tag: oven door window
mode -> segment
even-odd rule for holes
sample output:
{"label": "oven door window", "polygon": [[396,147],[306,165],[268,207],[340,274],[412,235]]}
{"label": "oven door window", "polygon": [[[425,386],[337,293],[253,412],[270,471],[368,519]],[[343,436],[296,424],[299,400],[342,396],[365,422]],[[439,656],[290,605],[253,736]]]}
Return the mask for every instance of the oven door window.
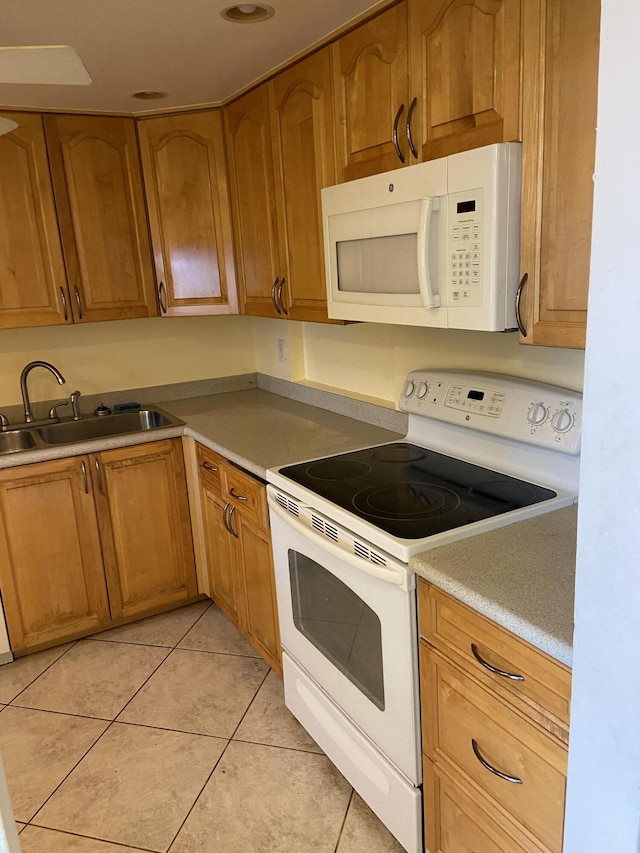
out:
{"label": "oven door window", "polygon": [[379,617],[354,591],[321,565],[304,555],[290,549],[289,554],[289,567],[294,627],[305,637],[371,701],[382,711],[385,706],[382,649],[382,631]]}

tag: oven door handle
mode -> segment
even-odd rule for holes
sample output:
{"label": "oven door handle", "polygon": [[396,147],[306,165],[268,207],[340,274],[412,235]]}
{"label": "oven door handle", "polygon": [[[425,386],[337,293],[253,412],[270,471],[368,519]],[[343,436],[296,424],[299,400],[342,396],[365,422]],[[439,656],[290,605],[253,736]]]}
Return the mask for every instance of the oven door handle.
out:
{"label": "oven door handle", "polygon": [[317,533],[303,524],[294,516],[282,508],[269,493],[268,502],[271,511],[303,537],[314,544],[319,545],[329,554],[341,560],[357,570],[388,583],[401,586],[406,590],[415,588],[415,575],[405,567],[401,565],[396,566],[394,562],[385,567],[371,563],[367,560],[337,546],[332,540]]}

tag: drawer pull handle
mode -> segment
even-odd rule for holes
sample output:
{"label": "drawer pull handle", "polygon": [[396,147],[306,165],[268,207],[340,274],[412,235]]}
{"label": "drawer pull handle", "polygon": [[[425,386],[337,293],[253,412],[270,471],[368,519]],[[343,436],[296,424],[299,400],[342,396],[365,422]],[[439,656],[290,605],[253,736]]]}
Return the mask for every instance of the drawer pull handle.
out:
{"label": "drawer pull handle", "polygon": [[474,657],[482,666],[491,672],[505,678],[515,681],[523,682],[525,681],[525,677],[521,675],[507,672],[508,671],[501,670],[493,666],[485,660],[482,657],[479,652],[475,643],[471,643],[471,650]]}
{"label": "drawer pull handle", "polygon": [[523,780],[517,777],[506,774],[498,770],[488,763],[480,752],[476,741],[472,738],[471,742],[474,753],[481,765],[487,770],[493,774],[504,780],[514,784],[523,784]]}
{"label": "drawer pull handle", "polygon": [[218,468],[215,466],[205,461],[203,461],[201,465],[202,468],[208,471],[213,472],[218,472]]}
{"label": "drawer pull handle", "polygon": [[235,492],[234,487],[231,487],[230,491],[230,495],[234,498],[240,501],[247,501],[249,497],[242,495],[241,495]]}

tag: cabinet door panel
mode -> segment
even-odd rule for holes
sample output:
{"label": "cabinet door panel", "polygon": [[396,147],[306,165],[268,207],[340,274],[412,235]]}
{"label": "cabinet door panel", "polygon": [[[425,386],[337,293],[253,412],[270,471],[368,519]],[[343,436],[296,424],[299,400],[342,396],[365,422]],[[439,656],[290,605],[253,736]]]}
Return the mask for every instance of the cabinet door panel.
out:
{"label": "cabinet door panel", "polygon": [[47,325],[71,322],[71,315],[67,304],[66,317],[67,284],[49,171],[42,119],[37,115],[2,112],[3,116],[17,122],[19,127],[11,133],[0,136],[0,328]]}
{"label": "cabinet door panel", "polygon": [[210,585],[212,597],[218,606],[235,622],[239,622],[238,604],[237,575],[235,556],[235,542],[224,523],[224,512],[226,504],[222,499],[218,490],[201,478],[200,487],[206,550]]}
{"label": "cabinet door panel", "polygon": [[287,259],[283,297],[291,319],[302,320],[326,320],[326,289],[320,194],[321,188],[335,183],[335,168],[330,59],[329,49],[325,48],[278,75],[271,83],[271,122],[278,203],[283,226],[281,230],[281,257]]}
{"label": "cabinet door panel", "polygon": [[411,83],[419,102],[412,123],[412,133],[423,161],[497,142],[519,140],[520,34],[520,0],[423,0],[409,0],[409,16]]}
{"label": "cabinet door panel", "polygon": [[134,120],[86,116],[45,116],[45,124],[57,207],[72,298],[74,320],[79,321],[120,319],[154,316],[157,312]]}
{"label": "cabinet door panel", "polygon": [[170,315],[235,313],[237,309],[230,214],[225,165],[225,159],[221,111],[210,111],[145,120],[138,122],[146,193],[158,285],[163,281],[165,290],[159,296],[161,312]]}
{"label": "cabinet door panel", "polygon": [[130,615],[191,597],[197,593],[194,560],[182,449],[178,439],[102,452],[92,458],[92,472],[113,619]]}
{"label": "cabinet door panel", "polygon": [[401,163],[393,143],[392,130],[397,111],[404,103],[404,109],[399,126],[399,143],[407,163],[410,156],[403,130],[408,107],[407,20],[405,4],[399,4],[348,33],[332,45],[332,66],[335,110],[337,175],[339,181],[346,181],[400,167]]}
{"label": "cabinet door panel", "polygon": [[74,458],[26,466],[0,472],[0,581],[12,648],[18,651],[76,633],[97,630],[109,620],[109,610],[94,501],[83,471],[88,471],[88,457]]}

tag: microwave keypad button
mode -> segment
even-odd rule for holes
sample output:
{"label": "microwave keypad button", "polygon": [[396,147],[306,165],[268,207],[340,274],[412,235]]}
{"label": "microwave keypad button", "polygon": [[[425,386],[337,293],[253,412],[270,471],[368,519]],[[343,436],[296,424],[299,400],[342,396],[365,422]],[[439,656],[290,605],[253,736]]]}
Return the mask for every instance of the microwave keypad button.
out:
{"label": "microwave keypad button", "polygon": [[[462,239],[465,240],[469,240],[471,236],[469,233],[463,233],[462,235]],[[455,237],[454,238],[455,240]]]}
{"label": "microwave keypad button", "polygon": [[477,252],[475,251],[479,252],[480,248],[480,243],[473,243],[471,246],[472,251]]}
{"label": "microwave keypad button", "polygon": [[462,232],[465,233],[470,232],[471,230],[471,225],[467,223],[462,225]]}
{"label": "microwave keypad button", "polygon": [[478,251],[472,251],[471,256],[471,260],[474,261],[479,261],[480,259],[480,252]]}

